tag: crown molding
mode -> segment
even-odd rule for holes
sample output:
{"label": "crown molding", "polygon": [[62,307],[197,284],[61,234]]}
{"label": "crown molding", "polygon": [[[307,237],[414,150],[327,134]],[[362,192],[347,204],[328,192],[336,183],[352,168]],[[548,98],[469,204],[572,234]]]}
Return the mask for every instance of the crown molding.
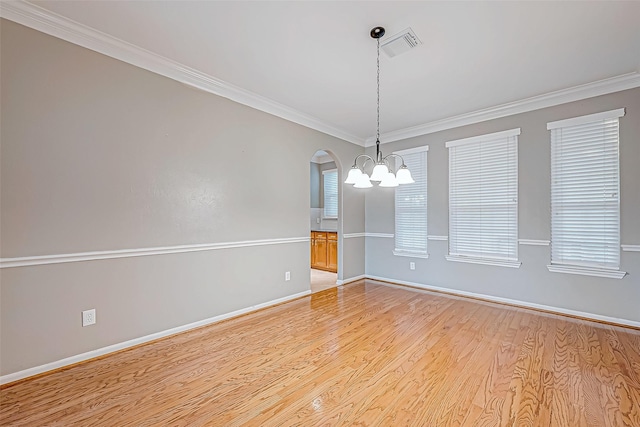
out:
{"label": "crown molding", "polygon": [[[69,19],[28,2],[20,1],[0,1],[0,17],[7,19],[39,31],[188,85],[295,123],[361,146],[370,147],[375,145],[375,137],[363,139],[302,112],[226,82],[132,44]],[[534,110],[589,98],[619,91],[640,87],[640,74],[638,71],[626,74],[480,110],[382,134],[383,143],[391,142]]]}
{"label": "crown molding", "polygon": [[25,1],[1,1],[0,6],[0,17],[4,18],[47,34],[174,80],[281,118],[355,144],[364,147],[364,140],[346,131],[323,122],[314,117],[247,90],[243,89],[187,66],[67,18]]}
{"label": "crown molding", "polygon": [[[517,114],[590,98],[633,88],[640,87],[640,72],[637,71],[605,79],[552,92],[460,115],[382,134],[380,138],[386,143],[428,134],[440,131],[472,124]],[[365,147],[375,146],[375,137],[370,137],[366,139]]]}

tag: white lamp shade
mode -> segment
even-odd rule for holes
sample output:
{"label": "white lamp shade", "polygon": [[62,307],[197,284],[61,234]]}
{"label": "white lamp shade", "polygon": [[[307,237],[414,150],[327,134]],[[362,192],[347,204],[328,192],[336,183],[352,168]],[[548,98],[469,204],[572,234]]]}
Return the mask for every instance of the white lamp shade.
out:
{"label": "white lamp shade", "polygon": [[357,167],[353,166],[349,171],[347,178],[344,183],[347,184],[355,184],[357,181],[358,177],[362,175],[362,171]]}
{"label": "white lamp shade", "polygon": [[389,171],[386,165],[382,163],[377,163],[379,164],[376,164],[373,170],[370,180],[373,181],[382,181],[386,175]]}
{"label": "white lamp shade", "polygon": [[370,181],[370,180],[369,176],[365,173],[360,173],[362,174],[358,177],[356,182],[354,186],[356,188],[369,188],[373,186]]}
{"label": "white lamp shade", "polygon": [[397,171],[397,175],[396,177],[398,184],[410,184],[415,182],[412,177],[409,169],[405,166],[403,166]]}
{"label": "white lamp shade", "polygon": [[391,172],[388,172],[383,179],[379,185],[381,187],[396,187],[399,185],[395,175]]}

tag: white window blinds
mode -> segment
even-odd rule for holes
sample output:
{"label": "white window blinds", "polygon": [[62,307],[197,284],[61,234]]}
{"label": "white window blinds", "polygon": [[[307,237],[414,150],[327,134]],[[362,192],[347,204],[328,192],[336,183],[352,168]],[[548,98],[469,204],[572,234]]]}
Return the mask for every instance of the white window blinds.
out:
{"label": "white window blinds", "polygon": [[394,153],[402,156],[411,173],[414,183],[401,185],[395,188],[395,247],[394,254],[407,256],[426,257],[427,253],[427,156],[428,146],[400,151]]}
{"label": "white window blinds", "polygon": [[551,264],[576,266],[592,268],[619,269],[620,263],[619,159],[619,117],[624,116],[624,109],[617,110],[549,123],[547,127],[551,132]]}
{"label": "white window blinds", "polygon": [[481,260],[494,261],[486,263],[517,267],[518,231],[518,160],[517,137],[520,133],[520,128],[507,131],[460,140],[447,142],[446,146],[449,150],[449,253],[448,260],[477,262]]}
{"label": "white window blinds", "polygon": [[337,218],[338,214],[338,177],[337,170],[333,170],[323,171],[323,182],[324,204],[324,209],[323,214],[324,218]]}

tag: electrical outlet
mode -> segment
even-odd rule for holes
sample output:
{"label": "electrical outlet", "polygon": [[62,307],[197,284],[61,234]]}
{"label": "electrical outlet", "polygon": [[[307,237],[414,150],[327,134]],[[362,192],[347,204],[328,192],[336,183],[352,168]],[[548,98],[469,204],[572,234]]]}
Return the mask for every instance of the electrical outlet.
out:
{"label": "electrical outlet", "polygon": [[320,224],[320,218],[316,218],[316,224]]}
{"label": "electrical outlet", "polygon": [[410,262],[410,270],[415,270],[415,262]]}
{"label": "electrical outlet", "polygon": [[82,325],[83,327],[92,325],[96,323],[96,311],[95,309],[91,309],[82,312]]}
{"label": "electrical outlet", "polygon": [[285,273],[285,281],[290,281],[291,277],[291,275],[289,271],[288,271],[286,272]]}

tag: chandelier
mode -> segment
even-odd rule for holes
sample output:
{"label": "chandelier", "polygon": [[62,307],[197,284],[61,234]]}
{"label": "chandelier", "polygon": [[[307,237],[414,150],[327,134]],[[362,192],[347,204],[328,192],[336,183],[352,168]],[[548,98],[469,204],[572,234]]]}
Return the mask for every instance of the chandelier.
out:
{"label": "chandelier", "polygon": [[[353,184],[355,188],[369,188],[373,186],[372,181],[379,182],[379,187],[396,187],[401,184],[409,184],[415,182],[411,176],[410,171],[404,162],[402,156],[395,154],[390,154],[383,157],[380,147],[380,39],[385,33],[384,27],[374,27],[370,33],[371,37],[377,40],[377,123],[376,146],[376,158],[374,159],[370,156],[365,154],[359,155],[355,158],[354,163],[348,174],[345,184]],[[392,171],[391,165],[389,161],[391,157],[398,157],[402,162],[395,175]],[[374,166],[370,177],[365,171],[365,166],[370,161]],[[357,166],[360,159],[364,159],[361,166]]]}

